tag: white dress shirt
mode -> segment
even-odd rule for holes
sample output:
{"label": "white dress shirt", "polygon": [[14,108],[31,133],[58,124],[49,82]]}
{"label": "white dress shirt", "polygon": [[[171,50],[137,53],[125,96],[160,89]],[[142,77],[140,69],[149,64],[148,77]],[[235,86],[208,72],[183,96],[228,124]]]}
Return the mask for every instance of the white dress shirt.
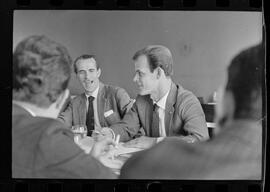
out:
{"label": "white dress shirt", "polygon": [[88,112],[89,100],[88,102],[88,97],[92,96],[93,97],[94,97],[93,103],[94,115],[95,126],[95,130],[100,131],[101,128],[98,115],[97,104],[97,97],[99,89],[99,86],[98,86],[95,91],[93,91],[91,95],[87,95],[85,92],[86,98],[87,96],[86,107],[86,108]]}

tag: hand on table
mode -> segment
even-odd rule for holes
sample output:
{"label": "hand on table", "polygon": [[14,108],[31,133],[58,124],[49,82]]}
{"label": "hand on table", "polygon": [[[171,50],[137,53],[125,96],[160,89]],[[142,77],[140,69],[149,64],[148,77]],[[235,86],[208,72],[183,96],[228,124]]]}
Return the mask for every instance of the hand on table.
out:
{"label": "hand on table", "polygon": [[109,151],[112,146],[115,146],[115,141],[109,138],[102,138],[104,139],[95,142],[91,150],[90,154],[94,157],[98,159]]}
{"label": "hand on table", "polygon": [[123,144],[125,147],[129,147],[140,148],[145,149],[150,147],[154,145],[155,143],[156,145],[156,138],[152,137],[142,136],[140,137],[139,137]]}

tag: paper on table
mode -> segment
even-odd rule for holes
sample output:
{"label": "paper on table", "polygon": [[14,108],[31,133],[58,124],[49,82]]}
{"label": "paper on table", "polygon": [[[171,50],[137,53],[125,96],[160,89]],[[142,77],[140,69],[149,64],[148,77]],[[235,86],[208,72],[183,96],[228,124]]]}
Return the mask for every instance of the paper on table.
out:
{"label": "paper on table", "polygon": [[[114,154],[116,156],[122,155],[124,154],[128,154],[136,152],[143,150],[143,149],[140,148],[128,147],[123,146],[123,143],[119,143],[117,148],[113,148]],[[86,138],[81,139],[78,144],[86,153],[90,153],[92,147],[94,143],[94,142],[93,138],[89,137],[84,137]]]}
{"label": "paper on table", "polygon": [[[137,148],[133,148],[125,147],[124,148],[123,143],[119,143],[117,148],[113,147],[111,147],[110,151],[106,154],[102,156],[101,156],[100,160],[104,166],[114,169],[114,172],[118,174],[120,173],[120,170],[127,158],[128,159],[131,155],[132,153],[137,152],[142,150],[144,149]],[[77,143],[87,154],[91,151],[94,141],[92,137],[86,137],[82,139]],[[115,158],[112,158],[113,154]]]}
{"label": "paper on table", "polygon": [[122,166],[124,163],[124,162],[116,158],[112,159],[110,155],[104,155],[106,156],[102,156],[100,159],[100,160],[103,164],[104,165],[110,168],[114,169],[118,169],[120,170]]}
{"label": "paper on table", "polygon": [[[122,167],[126,160],[130,157],[132,153],[143,150],[144,149],[132,148],[128,148],[123,146],[123,143],[119,143],[117,148],[113,147],[112,148],[108,153],[100,158],[100,161],[106,166],[112,169],[117,172],[120,172],[121,167]],[[114,159],[113,157],[114,155]]]}
{"label": "paper on table", "polygon": [[118,147],[115,151],[115,156],[126,154],[128,154],[136,152],[143,150],[144,149],[139,148],[127,147],[123,146],[123,143],[119,143]]}

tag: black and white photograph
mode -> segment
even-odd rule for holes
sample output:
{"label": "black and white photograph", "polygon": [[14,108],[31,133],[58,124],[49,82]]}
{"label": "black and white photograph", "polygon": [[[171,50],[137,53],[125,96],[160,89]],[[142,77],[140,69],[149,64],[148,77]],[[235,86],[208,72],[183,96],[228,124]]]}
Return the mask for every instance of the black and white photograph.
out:
{"label": "black and white photograph", "polygon": [[263,13],[254,11],[190,11],[74,10],[15,10],[13,15],[12,102],[12,178],[51,179],[92,179],[181,180],[263,180],[264,138],[265,104],[265,45],[263,31]]}

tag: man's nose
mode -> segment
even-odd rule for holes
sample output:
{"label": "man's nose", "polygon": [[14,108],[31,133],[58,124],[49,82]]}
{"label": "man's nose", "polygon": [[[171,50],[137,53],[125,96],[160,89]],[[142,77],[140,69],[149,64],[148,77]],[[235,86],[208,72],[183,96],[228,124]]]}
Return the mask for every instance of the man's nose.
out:
{"label": "man's nose", "polygon": [[137,79],[137,74],[135,74],[133,80],[136,84],[138,77]]}
{"label": "man's nose", "polygon": [[87,79],[89,79],[91,76],[92,75],[88,72],[86,72],[85,77]]}

